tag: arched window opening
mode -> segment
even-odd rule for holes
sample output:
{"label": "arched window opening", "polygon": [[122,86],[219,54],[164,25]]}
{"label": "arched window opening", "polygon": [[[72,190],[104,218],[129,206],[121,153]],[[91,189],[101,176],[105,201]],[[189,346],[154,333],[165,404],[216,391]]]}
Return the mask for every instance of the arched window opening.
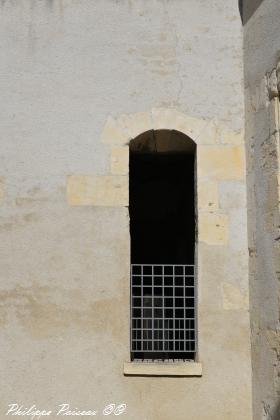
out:
{"label": "arched window opening", "polygon": [[131,358],[145,360],[170,359],[194,359],[196,350],[195,281],[195,234],[196,230],[195,217],[195,166],[196,144],[185,135],[174,130],[151,130],[140,135],[130,142],[129,191],[130,230],[131,240]]}

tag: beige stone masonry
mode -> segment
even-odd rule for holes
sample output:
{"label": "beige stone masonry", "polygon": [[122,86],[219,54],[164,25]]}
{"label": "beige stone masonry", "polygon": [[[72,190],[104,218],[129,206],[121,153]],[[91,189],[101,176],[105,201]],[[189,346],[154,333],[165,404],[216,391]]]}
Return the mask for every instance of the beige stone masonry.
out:
{"label": "beige stone masonry", "polygon": [[173,363],[175,362],[157,363],[152,363],[130,362],[124,362],[124,374],[127,375],[152,376],[202,376],[202,364],[193,362],[181,362]]}
{"label": "beige stone masonry", "polygon": [[197,156],[197,162],[198,178],[221,180],[242,180],[245,176],[245,159],[243,146],[199,146]]}
{"label": "beige stone masonry", "polygon": [[128,177],[124,176],[105,176],[75,175],[70,175],[67,180],[67,197],[69,205],[78,206],[124,206],[128,205]]}
{"label": "beige stone masonry", "polygon": [[249,299],[248,292],[244,290],[237,286],[227,282],[222,283],[223,308],[226,310],[248,310],[249,308]]}
{"label": "beige stone masonry", "polygon": [[210,245],[227,245],[229,238],[229,225],[228,216],[225,214],[219,214],[204,212],[200,212],[198,220],[198,238],[199,242],[204,242]]}
{"label": "beige stone masonry", "polygon": [[153,129],[153,125],[150,113],[141,112],[141,113],[122,115],[119,118],[115,119],[110,116],[107,120],[104,128],[101,135],[101,142],[113,145],[127,145],[130,140],[140,134],[146,131]]}
{"label": "beige stone masonry", "polygon": [[175,109],[163,108],[153,108],[151,112],[141,112],[133,114],[123,114],[116,118],[109,116],[106,122],[103,130],[101,134],[101,142],[113,145],[128,145],[129,141],[146,131],[153,129],[165,129],[176,130],[188,136],[198,144],[210,145],[221,144],[238,145],[243,143],[244,139],[244,133],[232,131],[227,127],[216,119],[209,120],[205,119],[192,117],[184,114]]}
{"label": "beige stone masonry", "polygon": [[[153,108],[151,112],[143,112],[134,114],[122,115],[115,119],[110,116],[107,120],[104,128],[101,134],[101,142],[113,145],[127,145],[129,141],[138,135],[146,131],[153,129],[170,129],[179,131],[187,135],[195,141],[199,138],[205,142],[205,144],[216,142],[209,136],[211,135],[202,138],[201,134],[210,122],[209,120],[200,119],[188,116],[174,109],[162,108]],[[211,132],[212,137],[216,135],[212,128]]]}
{"label": "beige stone masonry", "polygon": [[[128,141],[129,137],[128,133],[125,132],[124,129],[113,117],[109,116],[104,127],[103,131],[101,135],[101,142],[105,143],[114,144],[125,144],[127,140]],[[124,136],[125,133],[125,138]]]}
{"label": "beige stone masonry", "polygon": [[127,175],[129,171],[129,149],[128,147],[120,146],[113,146],[111,149],[111,173],[114,175]]}
{"label": "beige stone masonry", "polygon": [[219,133],[220,129],[218,121],[216,119],[212,119],[214,120],[207,121],[207,123],[203,128],[199,134],[199,135],[195,140],[197,144],[205,144],[214,145],[218,143],[219,141]]}
{"label": "beige stone masonry", "polygon": [[195,141],[200,135],[204,128],[209,124],[209,120],[198,119],[193,117],[187,116],[175,110],[171,109],[162,109],[152,108],[152,113],[153,129],[170,129],[179,131],[185,134],[193,140]]}
{"label": "beige stone masonry", "polygon": [[132,114],[123,114],[119,116],[117,120],[117,124],[121,127],[124,133],[127,140],[134,138],[141,133],[151,130],[153,126],[152,118],[150,113],[142,112]]}
{"label": "beige stone masonry", "polygon": [[244,141],[244,131],[237,132],[229,130],[227,127],[221,126],[218,133],[219,143],[223,144],[232,145],[242,145]]}
{"label": "beige stone masonry", "polygon": [[[174,109],[162,108],[154,108],[149,112],[141,112],[133,114],[123,114],[116,118],[109,116],[101,135],[101,141],[110,145],[110,175],[103,176],[73,175],[68,177],[67,186],[67,197],[69,205],[122,206],[128,205],[128,196],[129,146],[129,141],[146,131],[153,129],[168,129],[176,130],[188,136],[197,143],[197,163],[198,207],[199,211],[213,212],[219,209],[218,180],[239,180],[244,179],[245,166],[243,145],[239,144],[243,141],[243,133],[236,133],[231,131],[217,120],[200,119],[188,116]],[[227,243],[227,223],[224,215],[219,215],[221,224],[211,226],[210,219],[212,215],[201,215],[200,237],[202,241],[206,240],[206,231],[211,232],[209,242],[217,244]]]}
{"label": "beige stone masonry", "polygon": [[218,210],[219,206],[219,202],[218,183],[216,182],[209,182],[205,181],[198,184],[197,193],[198,210],[209,211],[213,211]]}

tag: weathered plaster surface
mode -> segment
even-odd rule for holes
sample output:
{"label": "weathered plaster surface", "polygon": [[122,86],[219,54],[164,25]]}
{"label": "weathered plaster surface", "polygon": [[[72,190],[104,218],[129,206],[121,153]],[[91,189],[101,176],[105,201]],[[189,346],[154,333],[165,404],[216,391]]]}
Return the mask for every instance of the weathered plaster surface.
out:
{"label": "weathered plaster surface", "polygon": [[0,205],[3,202],[5,193],[5,181],[4,177],[0,177]]}
{"label": "weathered plaster surface", "polygon": [[[1,176],[5,177],[5,195],[1,201],[0,250],[1,277],[0,306],[1,377],[4,382],[1,393],[0,418],[9,403],[16,400],[25,405],[55,406],[65,400],[75,407],[100,408],[108,402],[125,402],[128,406],[127,418],[152,420],[187,419],[204,420],[251,420],[251,373],[248,311],[245,303],[248,290],[247,273],[246,210],[244,169],[242,33],[237,4],[229,0],[148,1],[142,0],[93,0],[15,1],[0,2],[0,29],[1,149]],[[198,222],[199,359],[203,364],[203,376],[199,378],[156,378],[124,377],[122,364],[129,359],[129,221],[127,205],[128,179],[128,142],[143,131],[160,128],[178,130],[190,136],[198,144],[198,188],[200,192]],[[238,198],[233,207],[230,201],[232,193]]]}
{"label": "weathered plaster surface", "polygon": [[[279,344],[279,275],[280,261],[279,232],[280,221],[279,212],[279,170],[280,166],[279,153],[279,64],[278,67],[280,35],[279,33],[280,17],[279,1],[275,0],[263,0],[254,8],[255,12],[247,22],[244,29],[244,48],[246,103],[246,130],[248,202],[249,239],[250,261],[250,303],[252,338],[253,396],[254,416],[256,420],[270,419],[275,420],[280,419]],[[254,6],[253,1],[249,2],[249,6]]]}

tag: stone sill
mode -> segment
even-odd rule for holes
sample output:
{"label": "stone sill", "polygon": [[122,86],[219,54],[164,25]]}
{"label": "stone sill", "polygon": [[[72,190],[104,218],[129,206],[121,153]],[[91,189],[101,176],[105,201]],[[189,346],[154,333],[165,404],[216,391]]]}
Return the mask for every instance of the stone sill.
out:
{"label": "stone sill", "polygon": [[149,363],[141,362],[124,362],[124,375],[129,376],[181,376],[202,377],[202,364],[194,362],[176,362],[172,363],[168,362],[164,363],[153,362]]}

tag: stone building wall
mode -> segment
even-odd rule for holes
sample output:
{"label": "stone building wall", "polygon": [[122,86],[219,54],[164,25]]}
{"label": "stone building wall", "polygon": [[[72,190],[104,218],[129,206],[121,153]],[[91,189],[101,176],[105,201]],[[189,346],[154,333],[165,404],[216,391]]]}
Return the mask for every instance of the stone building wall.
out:
{"label": "stone building wall", "polygon": [[280,6],[277,0],[265,0],[261,1],[244,1],[244,47],[245,89],[246,105],[245,109],[246,131],[248,198],[248,216],[250,260],[250,310],[252,334],[253,401],[254,411],[254,420],[265,419],[276,420],[280,418],[280,392],[279,371],[280,355],[279,314],[279,302],[280,244],[279,239],[280,231],[279,200],[280,168],[279,141],[279,98],[280,76],[279,72],[280,44]]}
{"label": "stone building wall", "polygon": [[[41,408],[53,409],[64,402],[74,407],[99,410],[110,402],[127,404],[127,418],[138,420],[194,419],[199,420],[251,420],[251,368],[248,296],[248,257],[245,170],[242,29],[237,2],[229,0],[173,0],[95,0],[8,0],[0,2],[1,180],[1,198],[0,254],[1,276],[0,305],[1,377],[4,382],[1,392],[0,418],[4,418],[9,403],[16,402],[27,407],[35,403]],[[197,143],[199,358],[202,368],[202,377],[124,377],[124,362],[129,362],[129,280],[128,143],[135,136],[149,129],[174,129],[185,133]]]}

